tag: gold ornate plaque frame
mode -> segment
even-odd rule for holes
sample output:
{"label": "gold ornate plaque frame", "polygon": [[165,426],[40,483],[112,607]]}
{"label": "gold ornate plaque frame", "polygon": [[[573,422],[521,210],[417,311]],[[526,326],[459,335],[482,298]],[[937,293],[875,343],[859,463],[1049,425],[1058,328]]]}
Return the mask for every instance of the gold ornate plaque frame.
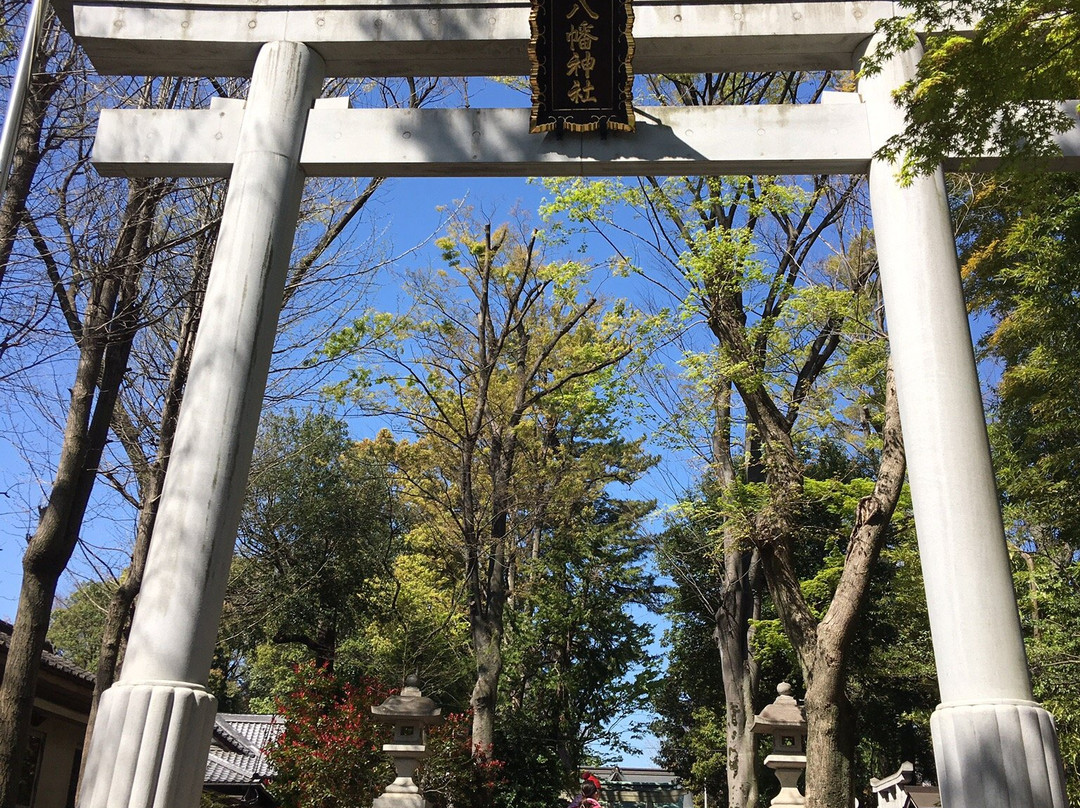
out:
{"label": "gold ornate plaque frame", "polygon": [[634,19],[632,0],[532,0],[529,51],[531,68],[532,108],[530,132],[564,131],[579,132],[633,131],[635,126],[633,108],[633,69],[634,41],[632,32]]}

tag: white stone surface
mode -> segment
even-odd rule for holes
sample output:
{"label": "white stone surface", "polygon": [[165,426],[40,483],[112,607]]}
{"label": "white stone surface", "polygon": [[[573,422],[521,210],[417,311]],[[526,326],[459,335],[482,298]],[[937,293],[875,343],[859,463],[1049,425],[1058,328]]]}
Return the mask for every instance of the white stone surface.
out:
{"label": "white stone surface", "polygon": [[[853,173],[867,170],[871,153],[862,106],[826,105],[687,108],[645,108],[637,110],[638,127],[636,133],[611,133],[606,139],[584,135],[529,135],[529,109],[472,109],[404,110],[350,109],[317,106],[310,114],[300,165],[307,176],[467,176],[676,175],[689,172],[742,173],[752,167],[772,174],[822,172]],[[231,167],[243,109],[201,110],[103,110],[92,156],[97,169],[105,175],[148,176],[228,176]]]}
{"label": "white stone surface", "polygon": [[427,803],[421,794],[417,793],[406,793],[399,792],[395,793],[385,793],[374,799],[372,803],[372,808],[427,808]]}
{"label": "white stone surface", "polygon": [[[404,110],[347,109],[347,99],[327,99],[310,113],[300,164],[306,176],[663,176],[699,173],[734,174],[868,173],[872,152],[864,107],[856,93],[829,93],[828,104],[739,106],[695,108],[638,108],[636,133],[611,133],[605,140],[591,134],[528,134],[528,109],[472,109]],[[116,176],[229,176],[235,155],[244,106],[212,105],[210,110],[104,110],[101,115],[92,159],[101,174]],[[1063,152],[1055,168],[1080,171],[1080,130],[1079,126],[1057,138]],[[1075,116],[1078,103],[1068,101],[1063,107]],[[977,166],[986,168],[994,162],[988,157]]]}
{"label": "white stone surface", "polygon": [[[1062,793],[1063,772],[1047,765],[1056,748],[1050,717],[1033,701],[987,439],[981,398],[942,173],[916,179],[904,188],[896,178],[897,166],[874,159],[870,169],[870,193],[893,365],[895,373],[941,698],[946,705],[935,717],[935,747],[943,804],[952,808],[988,808],[964,783],[975,779],[1009,784],[1008,800],[991,803],[1002,808],[1063,808],[1064,803],[1042,799],[1045,794]],[[892,102],[891,91],[914,74],[920,53],[913,51],[891,60],[880,75],[863,79],[858,87],[867,108],[871,142],[876,146],[903,127],[903,113]],[[1002,702],[1020,706],[1027,722],[1042,713],[1039,733],[1015,736],[1016,723],[1003,722],[993,740],[982,733],[988,726],[967,715],[998,714]],[[1059,782],[1055,791],[1014,772],[1043,770],[1045,777]]]}
{"label": "white stone surface", "polygon": [[939,785],[944,806],[964,808],[1063,808],[1067,806],[1061,758],[1053,719],[1045,709],[1031,702],[986,702],[974,704],[942,704],[932,716],[931,726],[935,744]]}
{"label": "white stone surface", "polygon": [[775,775],[781,786],[780,790],[770,802],[770,806],[802,806],[807,801],[797,786],[806,766],[806,756],[778,755],[770,755],[765,758],[764,764],[773,770]]}
{"label": "white stone surface", "polygon": [[214,715],[213,699],[201,688],[207,680],[278,318],[303,180],[297,162],[307,115],[322,79],[320,59],[301,43],[270,43],[260,52],[243,119],[217,247],[212,266],[184,404],[120,682],[104,694],[89,755],[79,808],[191,808],[197,804]]}
{"label": "white stone surface", "polygon": [[156,808],[197,805],[200,794],[216,709],[215,699],[199,686],[182,683],[147,683],[136,685],[116,684],[102,694],[93,741],[88,756],[79,797],[79,808]]}
{"label": "white stone surface", "polygon": [[265,385],[293,236],[303,178],[296,165],[306,117],[321,80],[317,57],[301,44],[272,42],[264,48],[243,116],[233,172],[207,290],[202,323],[195,346],[186,397],[180,420],[123,671],[124,681],[162,680],[204,682],[209,668]]}
{"label": "white stone surface", "polygon": [[[512,0],[444,0],[438,3],[353,0],[330,4],[318,0],[242,2],[224,1],[160,3],[147,0],[56,0],[57,11],[81,43],[100,73],[248,75],[260,43],[281,39],[308,42],[324,60],[328,75],[370,76],[453,75],[526,75],[529,71],[526,45],[530,35],[529,4]],[[689,2],[670,4],[662,0],[639,0],[635,4],[635,69],[638,73],[848,68],[853,50],[872,32],[876,19],[894,14],[894,4],[888,1],[765,3]]]}

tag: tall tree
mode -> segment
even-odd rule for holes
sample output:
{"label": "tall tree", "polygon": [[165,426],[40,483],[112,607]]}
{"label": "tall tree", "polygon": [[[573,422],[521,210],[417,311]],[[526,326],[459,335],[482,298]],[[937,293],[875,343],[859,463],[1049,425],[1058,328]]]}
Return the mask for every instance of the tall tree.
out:
{"label": "tall tree", "polygon": [[530,486],[519,493],[518,502],[532,530],[516,564],[507,651],[507,693],[501,724],[504,734],[515,737],[519,755],[548,759],[562,776],[580,771],[595,746],[626,751],[635,727],[612,733],[610,724],[627,722],[641,707],[655,672],[648,651],[650,627],[640,619],[640,611],[655,607],[657,586],[647,564],[651,545],[641,523],[656,504],[616,498],[608,489],[611,484],[632,485],[653,463],[636,442],[611,435],[611,406],[556,411],[548,405],[536,425],[543,433],[527,443],[522,459],[529,471]]}
{"label": "tall tree", "polygon": [[474,743],[486,755],[493,745],[506,623],[516,551],[529,527],[517,522],[517,498],[529,475],[521,465],[522,448],[542,407],[561,398],[567,408],[577,398],[589,401],[630,349],[626,339],[627,318],[617,309],[603,311],[597,300],[580,294],[580,265],[544,263],[538,253],[536,235],[518,242],[506,226],[493,233],[488,225],[478,237],[460,220],[441,243],[448,268],[414,277],[409,285],[416,307],[407,316],[372,315],[331,339],[327,351],[332,355],[361,351],[368,362],[338,392],[353,396],[375,410],[397,416],[417,437],[428,458],[409,481],[417,497],[427,499],[447,536],[454,536],[464,565],[459,574],[465,594],[476,676],[471,699]]}
{"label": "tall tree", "polygon": [[[892,384],[885,372],[873,253],[864,234],[845,235],[857,182],[816,177],[790,183],[764,177],[707,178],[645,180],[638,189],[572,185],[562,197],[572,219],[589,223],[608,238],[617,228],[617,205],[629,201],[653,226],[647,244],[657,261],[643,274],[676,298],[684,323],[705,325],[712,346],[681,357],[691,382],[678,392],[693,396],[708,416],[708,481],[726,510],[719,529],[720,590],[707,593],[721,653],[727,723],[729,800],[736,805],[751,805],[755,795],[753,718],[754,668],[747,637],[756,607],[755,575],[761,574],[798,656],[806,683],[811,749],[807,786],[810,805],[849,805],[853,740],[844,686],[845,657],[866,595],[870,573],[901,490],[904,464]],[[846,562],[829,609],[815,614],[801,592],[795,562],[805,501],[803,460],[798,447],[804,430],[832,430],[872,451],[878,463],[876,488],[859,507],[845,543]],[[764,74],[657,78],[653,92],[669,103],[795,103],[815,98],[833,82],[830,76]],[[845,356],[875,357],[876,374],[865,371],[845,379],[855,387],[841,396],[835,376]],[[850,244],[850,251],[825,262],[825,235]],[[843,407],[854,401],[856,420],[841,417]],[[876,428],[877,434],[863,435],[857,421]],[[676,429],[687,421],[681,412]]]}
{"label": "tall tree", "polygon": [[14,806],[22,753],[29,737],[30,717],[39,666],[58,580],[74,550],[105,445],[138,320],[141,276],[149,252],[154,211],[167,187],[161,180],[132,182],[117,245],[104,264],[95,267],[85,280],[74,280],[71,286],[57,285],[56,295],[66,316],[75,318],[79,336],[79,361],[69,404],[62,449],[48,503],[24,556],[19,606],[0,692],[0,806]]}
{"label": "tall tree", "polygon": [[292,413],[265,415],[257,442],[238,537],[238,567],[231,579],[229,600],[238,620],[258,623],[257,635],[274,643],[295,643],[305,647],[317,666],[332,671],[340,642],[361,627],[369,600],[363,594],[379,578],[387,576],[400,546],[403,518],[385,467],[374,454],[359,451],[348,437],[346,424],[322,412]]}

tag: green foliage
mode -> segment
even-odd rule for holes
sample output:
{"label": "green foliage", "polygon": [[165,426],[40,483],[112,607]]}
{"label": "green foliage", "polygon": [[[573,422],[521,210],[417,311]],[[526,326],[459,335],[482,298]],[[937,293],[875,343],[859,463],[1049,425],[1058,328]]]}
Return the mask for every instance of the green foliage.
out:
{"label": "green foliage", "polygon": [[504,798],[507,785],[504,762],[490,756],[490,750],[474,750],[471,738],[471,718],[465,713],[453,713],[446,716],[445,720],[428,731],[427,740],[428,755],[421,763],[416,778],[427,802],[434,808],[451,808],[455,806],[468,806],[472,808],[489,808],[506,805]]}
{"label": "green foliage", "polygon": [[204,790],[200,794],[200,808],[233,808],[239,804],[238,800],[227,796]]}
{"label": "green foliage", "polygon": [[447,574],[440,550],[432,552],[432,543],[439,548],[444,538],[432,534],[431,526],[420,524],[404,536],[405,548],[394,561],[390,577],[376,580],[367,594],[372,601],[387,605],[380,613],[341,641],[338,652],[338,667],[343,670],[368,671],[385,681],[399,682],[415,671],[424,682],[426,693],[450,709],[464,709],[472,686],[473,665],[469,647],[468,621],[461,607],[452,578]]}
{"label": "green foliage", "polygon": [[503,711],[496,733],[496,746],[504,763],[504,782],[497,796],[497,805],[501,808],[550,808],[564,804],[568,778],[572,775],[558,754],[556,739],[549,737],[549,717],[524,710]]}
{"label": "green foliage", "polygon": [[1073,127],[1072,111],[1055,103],[1080,97],[1080,23],[1073,4],[1064,0],[907,0],[902,4],[907,13],[878,23],[885,38],[885,49],[871,62],[870,69],[875,69],[885,54],[910,47],[917,31],[931,31],[916,77],[901,88],[896,97],[906,112],[907,130],[891,139],[883,152],[891,157],[903,154],[905,175],[932,172],[947,154],[978,155],[992,152],[1010,156],[1015,166],[1059,152],[1051,137]]}
{"label": "green foliage", "polygon": [[1035,697],[1054,715],[1066,774],[1066,785],[1069,804],[1075,804],[1080,797],[1080,697],[1077,693],[1076,684],[1080,669],[1080,561],[1062,558],[1044,550],[1040,552],[1013,552],[1015,577]]}
{"label": "green foliage", "polygon": [[58,603],[54,608],[50,620],[48,639],[59,654],[84,669],[92,672],[96,670],[105,618],[116,584],[110,581],[90,581],[79,584],[67,597],[58,599]]}
{"label": "green foliage", "polygon": [[1018,543],[1028,540],[1029,528],[1056,533],[1067,546],[1080,547],[1080,492],[1074,484],[1080,467],[1080,368],[1075,348],[1080,343],[1080,183],[1072,175],[1020,181],[988,181],[975,186],[965,203],[964,268],[974,307],[993,316],[993,327],[981,345],[984,354],[1002,364],[992,414],[991,438],[1006,506],[1006,522],[1019,532]]}
{"label": "green foliage", "polygon": [[726,793],[725,740],[714,747],[721,758],[716,760],[711,750],[704,759],[700,755],[711,746],[717,727],[723,728],[725,719],[723,682],[716,674],[722,664],[714,636],[714,615],[710,605],[700,594],[718,591],[721,585],[721,572],[716,555],[716,538],[712,534],[716,524],[705,511],[697,508],[705,500],[687,497],[678,513],[669,514],[659,542],[658,566],[661,573],[675,582],[666,589],[663,609],[668,625],[664,633],[664,644],[667,650],[665,675],[653,686],[652,703],[657,716],[651,727],[661,742],[660,762],[685,780],[722,799]]}
{"label": "green foliage", "polygon": [[228,597],[238,635],[236,640],[251,649],[261,641],[298,643],[306,648],[310,658],[333,664],[340,639],[354,633],[381,605],[371,601],[369,594],[375,581],[387,576],[398,548],[405,515],[399,507],[385,453],[373,442],[354,444],[348,437],[345,424],[325,413],[266,414],[257,443],[238,538],[239,557],[234,566]]}
{"label": "green foliage", "polygon": [[301,688],[310,663],[309,654],[299,645],[262,642],[255,646],[248,656],[247,689],[248,707],[253,713],[266,714],[276,712],[280,705],[287,703],[292,693]]}
{"label": "green foliage", "polygon": [[[590,745],[602,745],[613,750],[630,751],[635,728],[612,730],[612,723],[643,708],[648,686],[655,673],[648,648],[651,631],[632,607],[647,607],[654,602],[654,581],[646,566],[648,546],[640,537],[641,521],[652,511],[653,503],[617,500],[598,494],[593,502],[581,503],[571,519],[552,525],[540,554],[528,562],[513,614],[507,652],[506,691],[512,696],[504,714],[519,738],[536,757],[561,759],[565,771],[576,772],[586,764]],[[522,736],[530,723],[534,733],[531,739]]]}

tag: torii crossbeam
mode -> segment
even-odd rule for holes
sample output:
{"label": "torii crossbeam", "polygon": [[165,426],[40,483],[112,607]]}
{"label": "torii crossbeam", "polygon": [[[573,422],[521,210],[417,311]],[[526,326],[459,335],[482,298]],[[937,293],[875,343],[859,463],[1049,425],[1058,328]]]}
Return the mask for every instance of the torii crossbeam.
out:
{"label": "torii crossbeam", "polygon": [[[1012,583],[942,173],[900,186],[895,167],[873,155],[904,124],[890,91],[915,74],[919,48],[892,59],[879,75],[860,81],[857,93],[828,95],[828,103],[810,106],[637,110],[638,133],[589,136],[528,135],[528,110],[350,111],[342,100],[316,101],[324,75],[367,76],[523,75],[528,72],[529,4],[518,0],[62,0],[60,14],[103,74],[253,75],[247,102],[223,102],[198,111],[109,111],[102,115],[94,161],[105,174],[231,177],[185,401],[122,677],[103,695],[80,798],[80,808],[187,808],[196,804],[216,705],[205,689],[272,346],[303,179],[311,175],[594,175],[750,173],[867,173],[942,702],[931,719],[943,804],[949,808],[1066,808],[1063,774],[1052,718],[1032,697]],[[850,69],[872,45],[875,21],[895,13],[891,2],[720,3],[643,0],[635,5],[636,72]],[[1061,170],[1078,169],[1080,137],[1075,129],[1062,137]]]}

